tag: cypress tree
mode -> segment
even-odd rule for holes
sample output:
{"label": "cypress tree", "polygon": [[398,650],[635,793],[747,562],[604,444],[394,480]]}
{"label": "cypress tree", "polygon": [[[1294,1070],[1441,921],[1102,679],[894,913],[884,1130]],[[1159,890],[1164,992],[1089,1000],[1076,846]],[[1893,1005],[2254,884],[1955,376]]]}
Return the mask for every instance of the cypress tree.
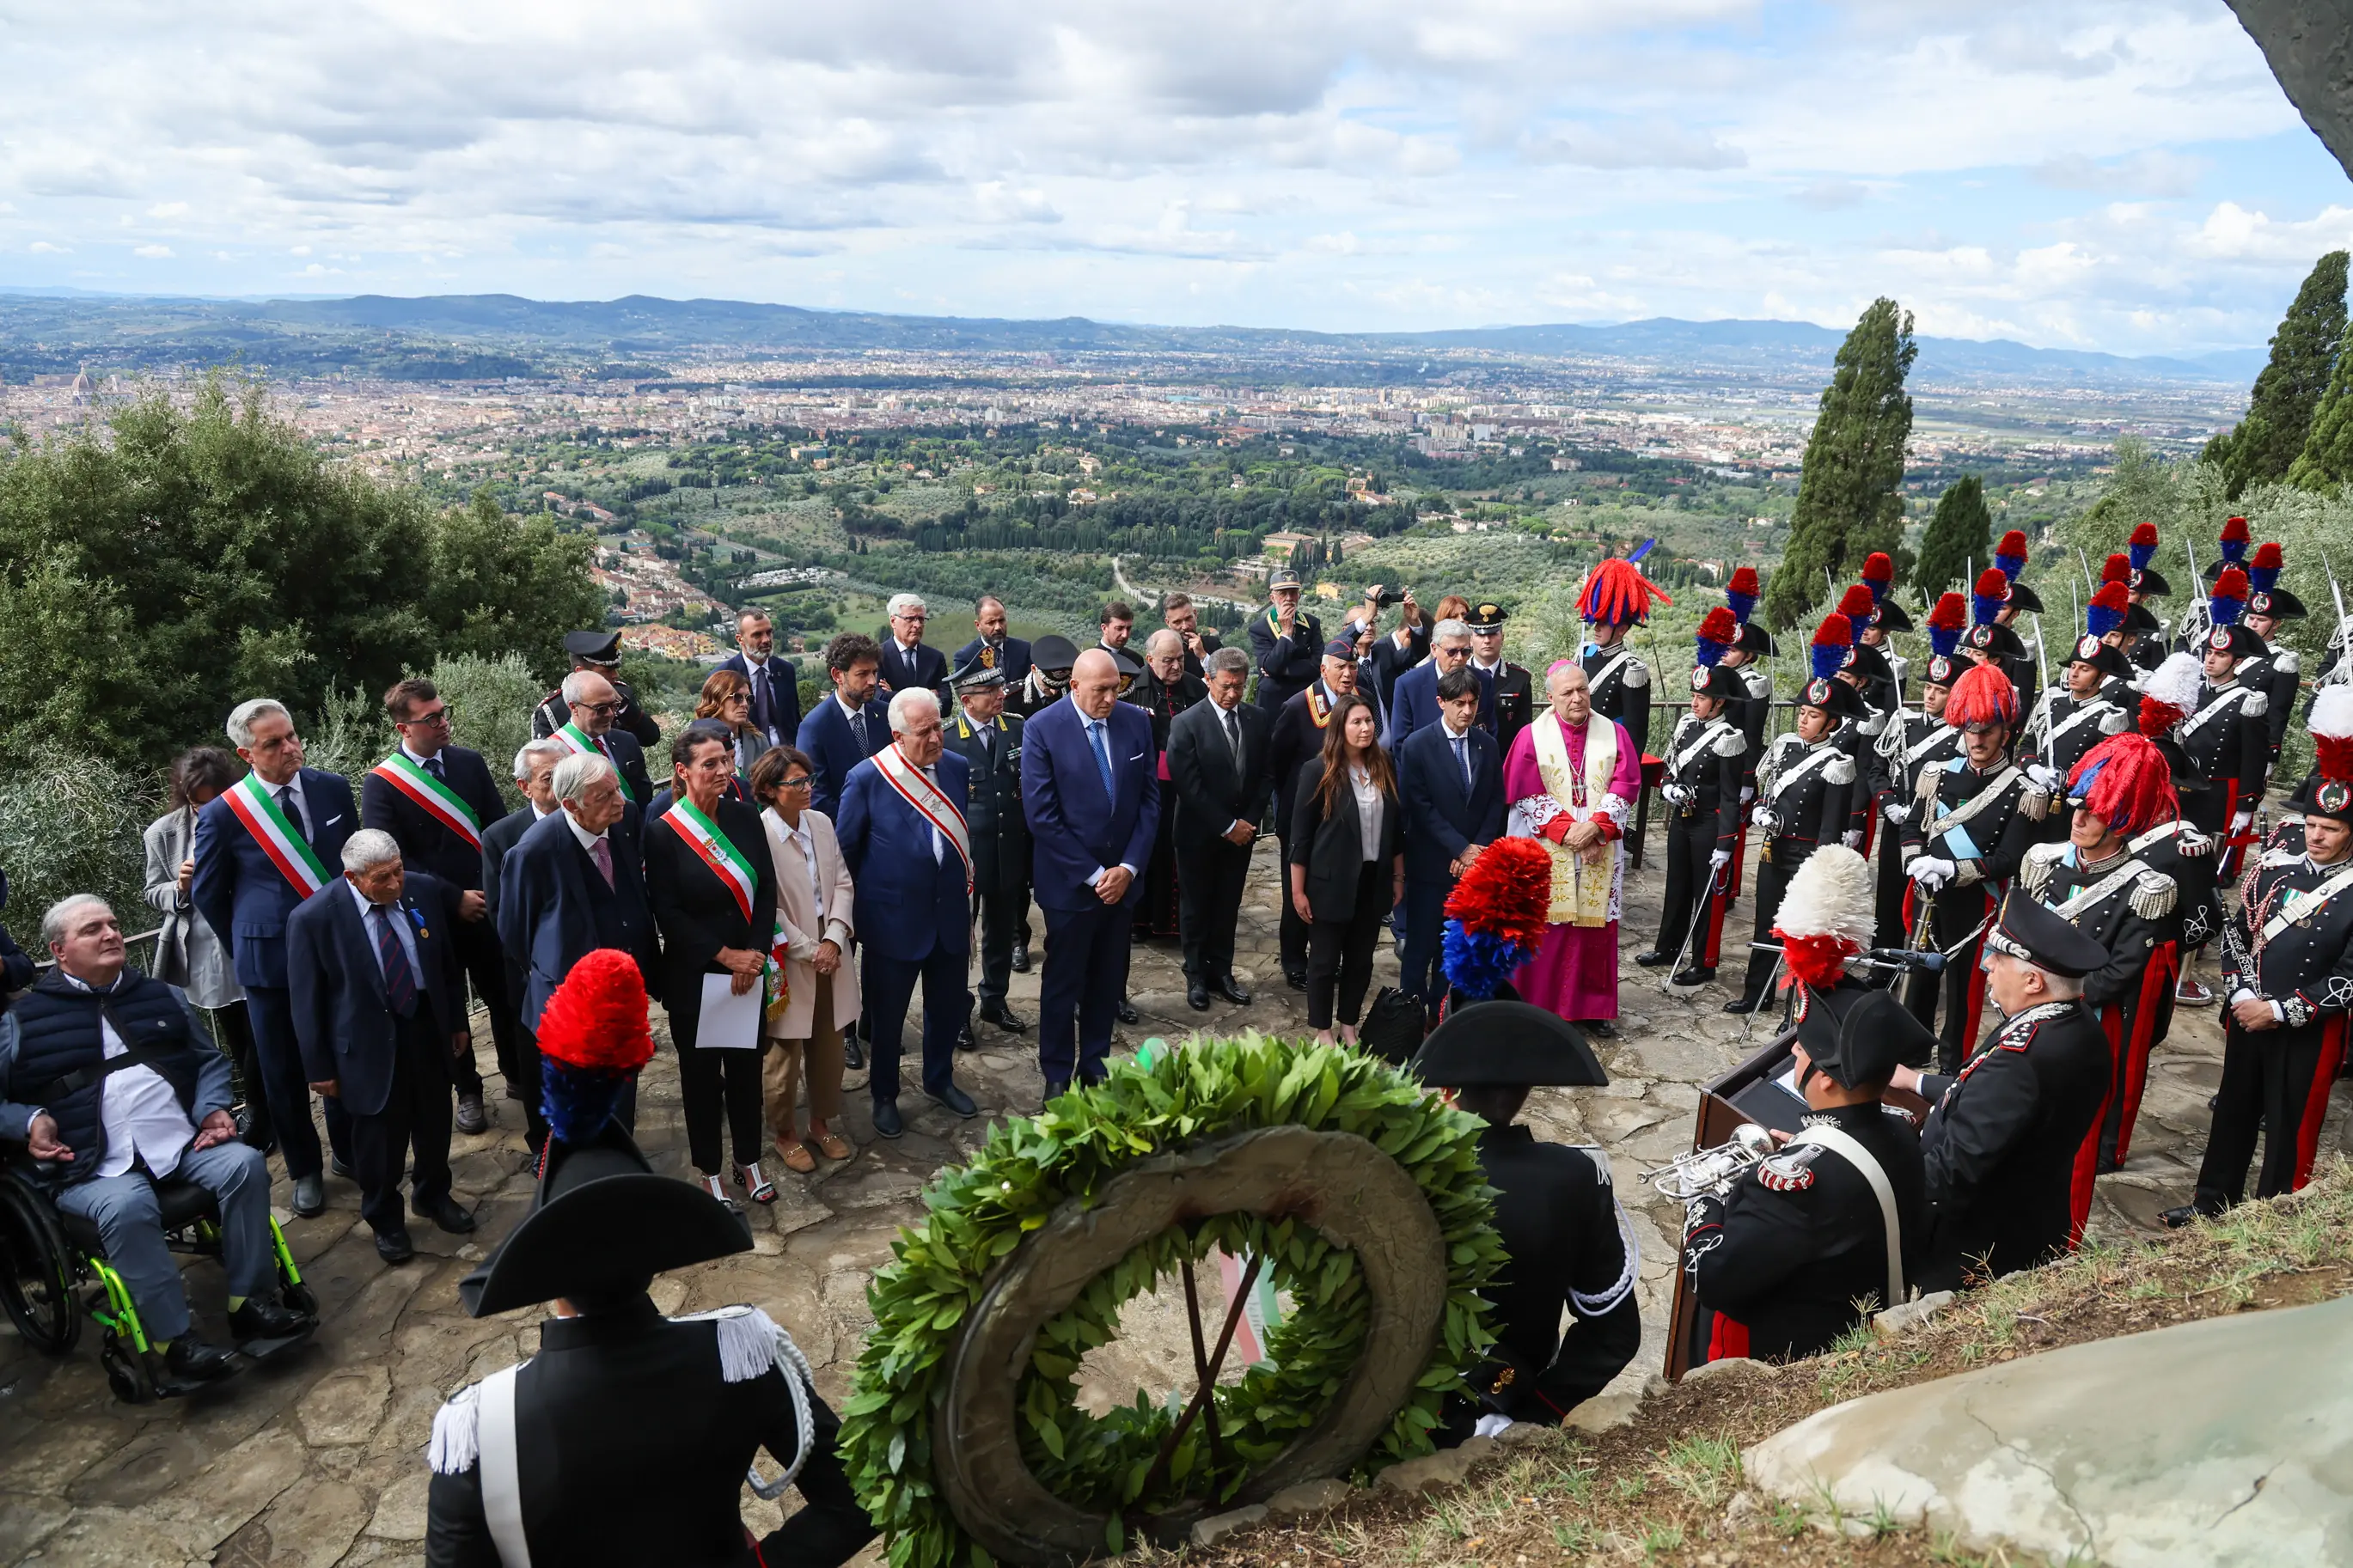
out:
{"label": "cypress tree", "polygon": [[2353,354],[2348,354],[2341,339],[2337,359],[2327,387],[2317,405],[2304,448],[2287,472],[2287,481],[2306,489],[2329,490],[2353,480]]}
{"label": "cypress tree", "polygon": [[1764,607],[1769,625],[1784,628],[1795,623],[1833,579],[1874,550],[1897,554],[1903,534],[1903,505],[1899,493],[1913,410],[1904,382],[1916,356],[1912,316],[1883,297],[1866,309],[1839,352],[1807,449],[1787,551],[1767,586]]}
{"label": "cypress tree", "polygon": [[2306,446],[2317,406],[2330,382],[2347,322],[2348,252],[2339,250],[2323,256],[2306,279],[2271,342],[2271,359],[2253,384],[2248,414],[2232,431],[2211,439],[2202,458],[2222,468],[2228,497],[2237,499],[2250,485],[2284,479]]}
{"label": "cypress tree", "polygon": [[1947,488],[1939,500],[1923,538],[1919,559],[1911,578],[1923,599],[1931,603],[1937,595],[1953,586],[1968,593],[1968,573],[1973,563],[1978,570],[1991,563],[1991,517],[1985,500],[1980,476],[1965,475]]}

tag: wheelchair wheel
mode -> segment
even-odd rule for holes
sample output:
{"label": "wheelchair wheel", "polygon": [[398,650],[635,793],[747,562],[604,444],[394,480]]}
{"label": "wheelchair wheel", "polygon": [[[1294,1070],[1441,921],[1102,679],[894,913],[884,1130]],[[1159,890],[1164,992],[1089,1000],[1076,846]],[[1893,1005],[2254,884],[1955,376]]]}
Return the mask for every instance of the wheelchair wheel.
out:
{"label": "wheelchair wheel", "polygon": [[14,1172],[0,1172],[0,1302],[23,1338],[37,1350],[55,1357],[69,1353],[79,1342],[82,1321],[73,1284],[75,1261],[49,1202]]}
{"label": "wheelchair wheel", "polygon": [[155,1394],[146,1370],[141,1363],[140,1353],[111,1328],[103,1332],[100,1351],[100,1359],[111,1390],[118,1400],[127,1404],[146,1404],[153,1401]]}

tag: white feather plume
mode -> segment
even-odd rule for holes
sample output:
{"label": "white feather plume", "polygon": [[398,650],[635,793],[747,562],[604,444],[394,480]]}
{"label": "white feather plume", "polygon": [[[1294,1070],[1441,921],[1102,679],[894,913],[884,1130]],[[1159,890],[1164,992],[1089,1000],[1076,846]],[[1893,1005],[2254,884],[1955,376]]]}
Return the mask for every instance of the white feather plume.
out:
{"label": "white feather plume", "polygon": [[2337,684],[2321,689],[2315,700],[2309,717],[2307,728],[2316,736],[2332,739],[2353,738],[2353,685]]}
{"label": "white feather plume", "polygon": [[1836,843],[1817,847],[1790,879],[1774,924],[1790,937],[1831,936],[1862,947],[1869,946],[1875,930],[1873,882],[1868,862],[1857,852]]}
{"label": "white feather plume", "polygon": [[2168,656],[2158,668],[2145,678],[2141,689],[2144,695],[2187,713],[2196,710],[2203,676],[2203,665],[2199,656],[2184,651],[2178,651]]}

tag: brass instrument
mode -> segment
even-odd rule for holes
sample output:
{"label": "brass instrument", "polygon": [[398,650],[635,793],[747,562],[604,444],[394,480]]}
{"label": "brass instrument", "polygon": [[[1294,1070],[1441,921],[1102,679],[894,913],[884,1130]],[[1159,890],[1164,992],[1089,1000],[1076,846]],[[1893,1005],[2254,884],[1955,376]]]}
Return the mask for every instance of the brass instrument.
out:
{"label": "brass instrument", "polygon": [[1645,1178],[1663,1197],[1683,1204],[1704,1196],[1726,1194],[1740,1178],[1775,1151],[1772,1134],[1755,1122],[1742,1122],[1723,1144],[1682,1154],[1667,1166],[1645,1173]]}

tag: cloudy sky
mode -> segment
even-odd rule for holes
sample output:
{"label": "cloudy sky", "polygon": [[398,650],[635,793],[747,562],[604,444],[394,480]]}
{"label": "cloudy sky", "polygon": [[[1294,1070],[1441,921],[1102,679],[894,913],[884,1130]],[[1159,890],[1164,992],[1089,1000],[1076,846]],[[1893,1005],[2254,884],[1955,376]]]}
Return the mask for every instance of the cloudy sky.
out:
{"label": "cloudy sky", "polygon": [[2315,256],[2353,240],[2353,186],[2302,124],[2221,0],[863,0],[853,5],[431,0],[332,5],[0,0],[0,285],[222,294],[504,292],[576,300],[639,292],[920,312],[1378,330],[1672,315],[1848,321],[1875,294],[1896,295],[1927,332],[2147,353],[2261,344]]}

